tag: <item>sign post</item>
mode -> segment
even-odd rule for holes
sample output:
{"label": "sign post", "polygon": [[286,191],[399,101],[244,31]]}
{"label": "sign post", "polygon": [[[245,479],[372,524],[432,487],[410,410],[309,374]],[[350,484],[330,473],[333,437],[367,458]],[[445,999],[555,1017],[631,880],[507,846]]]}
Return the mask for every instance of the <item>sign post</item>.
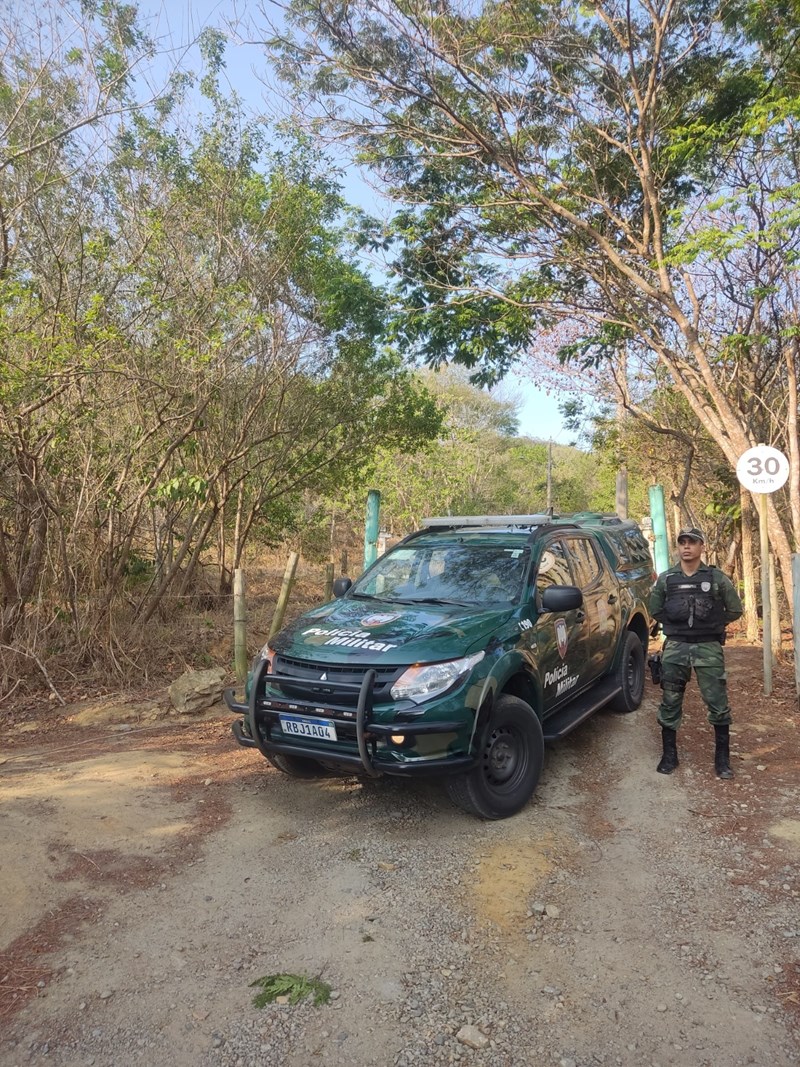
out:
{"label": "sign post", "polygon": [[[759,495],[759,532],[761,559],[762,638],[763,652],[763,690],[765,697],[772,694],[772,625],[770,595],[769,543],[767,495],[781,488],[788,481],[790,466],[787,457],[780,451],[764,444],[760,444],[745,451],[737,461],[736,472],[738,481],[753,494]],[[781,624],[778,618],[776,625]]]}

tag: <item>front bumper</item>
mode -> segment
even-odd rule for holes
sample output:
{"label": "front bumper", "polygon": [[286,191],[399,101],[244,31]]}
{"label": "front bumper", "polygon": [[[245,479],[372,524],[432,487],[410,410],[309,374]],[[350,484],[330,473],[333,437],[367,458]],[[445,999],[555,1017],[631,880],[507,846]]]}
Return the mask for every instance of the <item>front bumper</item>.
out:
{"label": "front bumper", "polygon": [[[266,662],[262,660],[253,672],[248,703],[238,701],[232,688],[225,690],[224,698],[229,710],[243,716],[243,720],[234,722],[232,729],[237,742],[246,747],[256,747],[267,759],[273,753],[313,759],[325,764],[376,777],[385,774],[405,777],[453,773],[475,765],[475,758],[460,751],[443,757],[403,756],[402,749],[389,749],[384,742],[392,735],[427,737],[434,735],[462,736],[467,728],[471,730],[463,715],[456,719],[424,720],[424,713],[408,714],[389,723],[378,721],[373,717],[372,696],[375,673],[368,669],[361,684],[327,681],[326,686],[332,695],[357,695],[357,707],[339,705],[333,699],[321,708],[318,701],[298,699],[295,695],[281,699],[258,696]],[[343,743],[327,741],[310,743],[284,740],[280,730],[281,711],[332,720]],[[298,680],[295,676],[269,674],[269,688],[298,687]]]}

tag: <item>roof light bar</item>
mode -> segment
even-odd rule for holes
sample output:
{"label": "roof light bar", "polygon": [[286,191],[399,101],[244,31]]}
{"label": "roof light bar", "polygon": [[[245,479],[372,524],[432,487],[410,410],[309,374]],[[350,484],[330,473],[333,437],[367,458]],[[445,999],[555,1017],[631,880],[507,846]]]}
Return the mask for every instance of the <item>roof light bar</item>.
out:
{"label": "roof light bar", "polygon": [[432,517],[423,519],[421,525],[425,528],[448,527],[487,527],[500,526],[504,527],[513,526],[528,527],[541,525],[552,521],[552,516],[545,514],[525,515],[463,516]]}

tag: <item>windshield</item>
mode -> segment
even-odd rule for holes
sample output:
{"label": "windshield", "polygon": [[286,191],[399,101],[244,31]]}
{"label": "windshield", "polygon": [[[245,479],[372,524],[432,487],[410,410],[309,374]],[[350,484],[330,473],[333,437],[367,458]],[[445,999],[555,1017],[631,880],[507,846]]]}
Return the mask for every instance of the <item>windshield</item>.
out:
{"label": "windshield", "polygon": [[517,603],[520,599],[528,552],[525,547],[504,547],[499,545],[451,543],[447,544],[400,547],[384,556],[368,574],[354,584],[350,595],[365,596],[388,601],[404,602],[453,603],[469,606],[483,606],[488,603]]}

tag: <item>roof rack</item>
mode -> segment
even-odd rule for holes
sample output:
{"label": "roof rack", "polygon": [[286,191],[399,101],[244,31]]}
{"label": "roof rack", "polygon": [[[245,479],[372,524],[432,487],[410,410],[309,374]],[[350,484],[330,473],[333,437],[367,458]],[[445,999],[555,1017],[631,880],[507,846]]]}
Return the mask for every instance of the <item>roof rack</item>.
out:
{"label": "roof rack", "polygon": [[484,527],[509,526],[528,527],[546,524],[552,521],[552,516],[545,514],[527,515],[461,516],[434,517],[422,519],[421,526],[425,528]]}

